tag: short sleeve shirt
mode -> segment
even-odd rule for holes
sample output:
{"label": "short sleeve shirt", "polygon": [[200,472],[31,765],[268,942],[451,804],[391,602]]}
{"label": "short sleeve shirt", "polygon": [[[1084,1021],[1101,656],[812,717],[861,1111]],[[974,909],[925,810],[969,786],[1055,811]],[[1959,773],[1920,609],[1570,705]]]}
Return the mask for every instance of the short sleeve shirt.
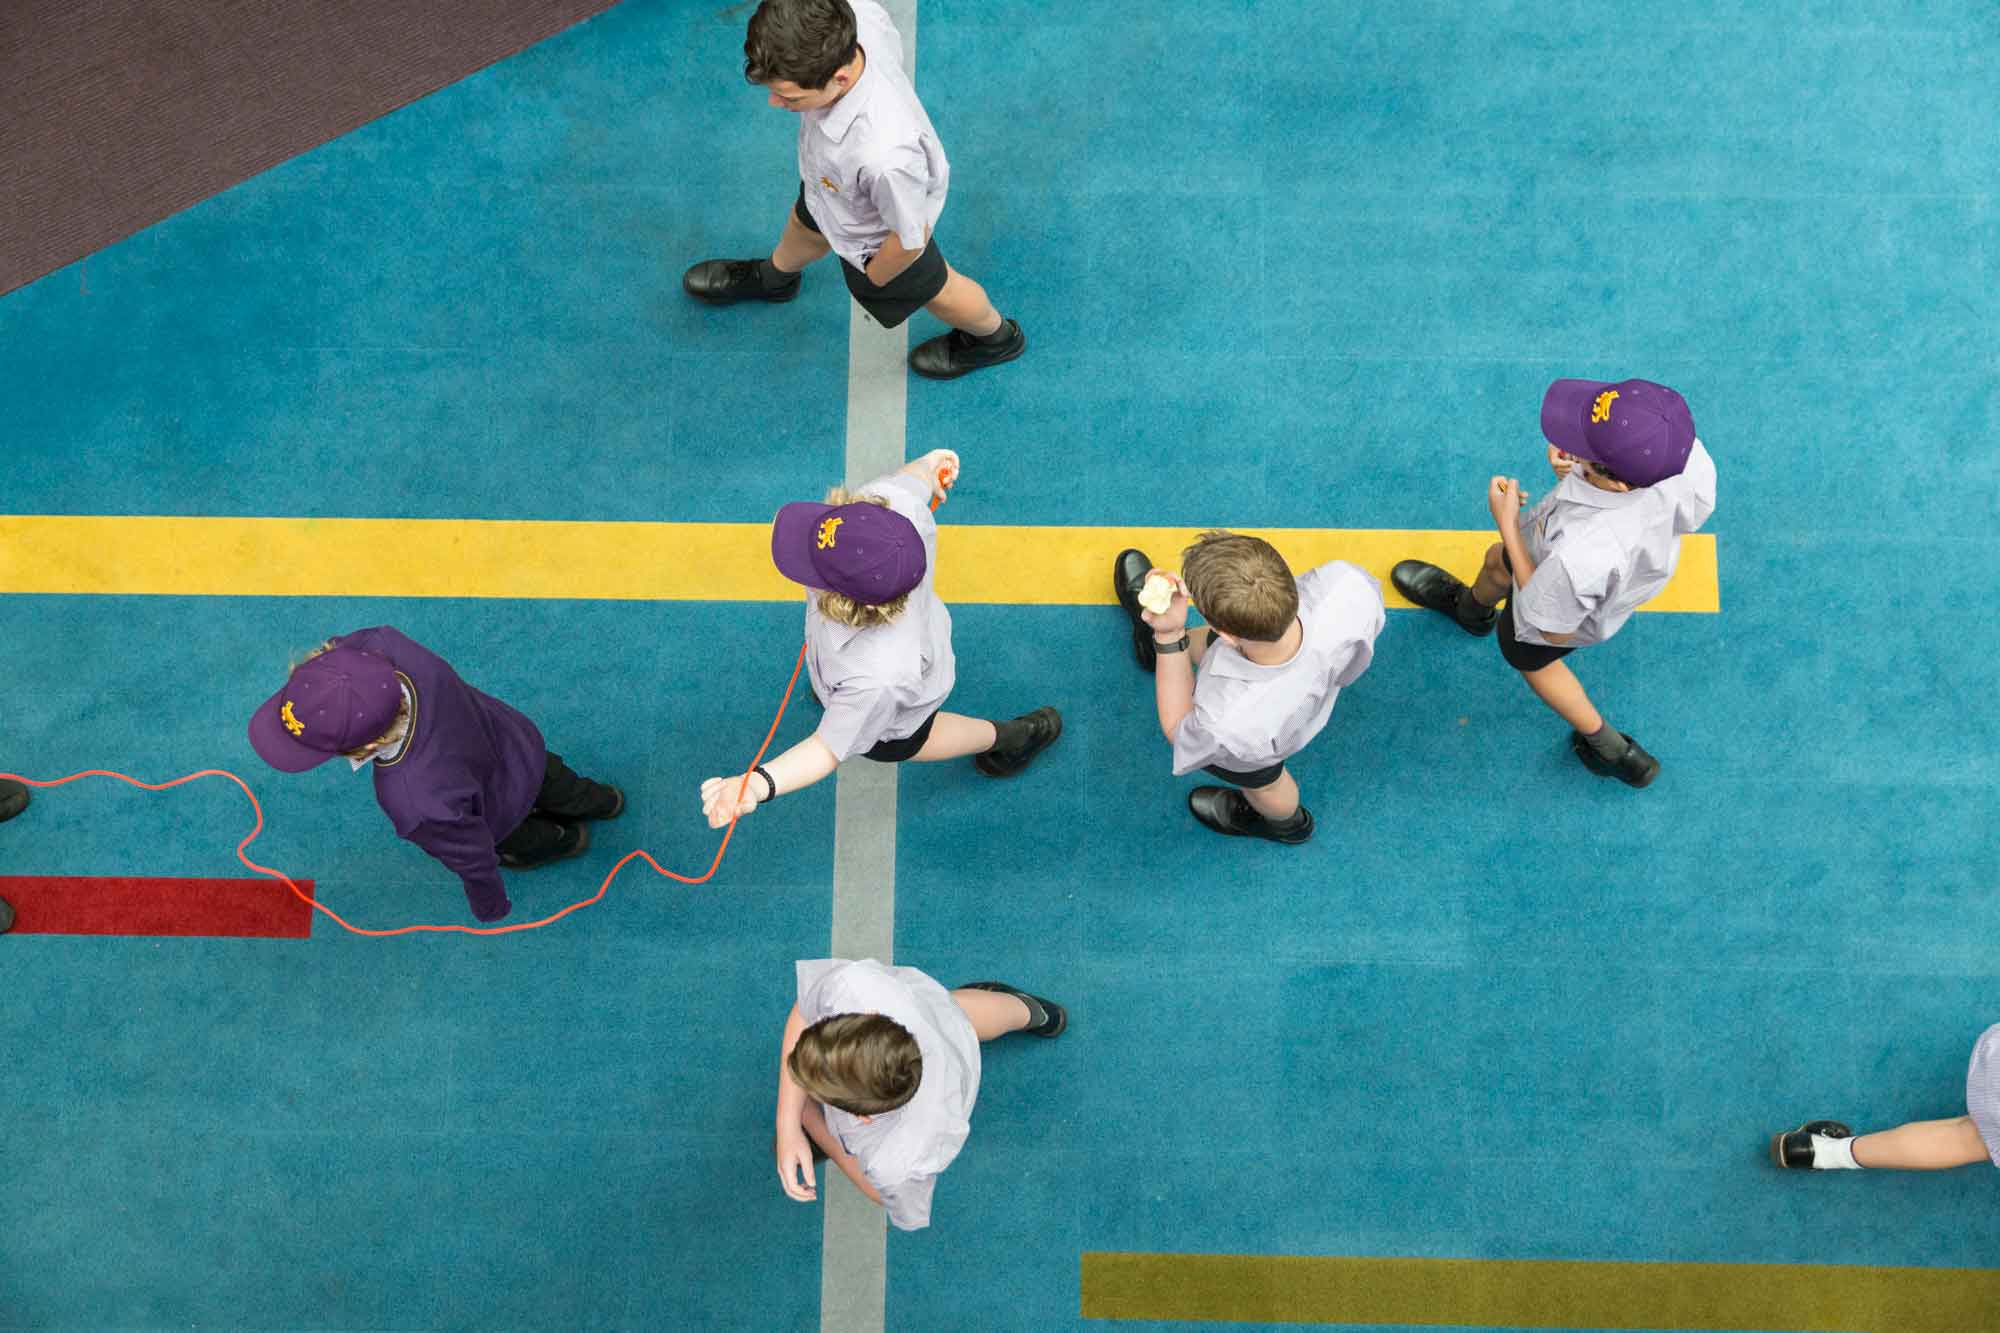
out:
{"label": "short sleeve shirt", "polygon": [[969,1118],[977,1096],[981,1067],[979,1040],[971,1022],[941,984],[916,969],[885,965],[873,959],[854,961],[826,959],[797,961],[797,1006],[806,1026],[843,1014],[874,1013],[890,1018],[914,1036],[923,1060],[917,1094],[901,1108],[866,1119],[830,1106],[822,1108],[828,1125],[883,1199],[892,1225],[907,1231],[928,1226],[935,1178],[958,1155],[969,1133]]}
{"label": "short sleeve shirt", "polygon": [[[1636,609],[1663,591],[1677,565],[1682,534],[1698,529],[1714,509],[1717,479],[1713,462],[1698,439],[1681,475],[1625,492],[1605,491],[1589,483],[1576,468],[1522,517],[1522,539],[1536,567],[1532,577],[1510,599],[1517,637],[1524,643],[1571,648],[1599,643],[1614,635]],[[1544,634],[1570,635],[1562,645],[1550,645]]]}
{"label": "short sleeve shirt", "polygon": [[1259,665],[1219,638],[1211,642],[1198,667],[1193,706],[1173,734],[1173,764],[1177,776],[1212,764],[1239,771],[1252,771],[1279,763],[1304,747],[1326,724],[1340,690],[1358,679],[1372,661],[1373,644],[1385,624],[1385,609],[1378,580],[1347,561],[1332,561],[1297,578],[1303,636],[1298,652],[1287,662],[1273,666]]}
{"label": "short sleeve shirt", "polygon": [[865,62],[862,76],[847,93],[827,107],[800,113],[798,164],[807,208],[834,251],[851,265],[864,267],[892,232],[910,250],[921,251],[945,204],[950,167],[936,132],[904,68],[902,39],[886,10],[875,0],[851,0]]}
{"label": "short sleeve shirt", "polygon": [[841,762],[882,742],[911,737],[942,704],[956,681],[950,615],[934,591],[937,527],[927,504],[931,493],[925,482],[897,472],[860,487],[857,496],[879,496],[914,523],[924,544],[927,565],[921,582],[911,593],[905,611],[889,624],[867,628],[850,627],[827,619],[818,609],[818,592],[808,591],[806,601],[807,666],[813,690],[826,710],[815,734]]}

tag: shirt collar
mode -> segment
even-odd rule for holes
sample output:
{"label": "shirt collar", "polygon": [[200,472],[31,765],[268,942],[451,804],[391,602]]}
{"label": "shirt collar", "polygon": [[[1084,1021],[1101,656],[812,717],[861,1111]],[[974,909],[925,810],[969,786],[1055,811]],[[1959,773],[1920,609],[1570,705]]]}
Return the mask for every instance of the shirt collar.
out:
{"label": "shirt collar", "polygon": [[822,134],[835,143],[842,142],[850,127],[863,110],[876,82],[874,59],[867,57],[864,46],[864,68],[861,76],[846,94],[818,114],[817,127]]}
{"label": "shirt collar", "polygon": [[373,755],[359,759],[349,758],[352,771],[357,772],[370,763],[386,765],[399,761],[407,750],[415,731],[416,719],[416,702],[413,688],[408,679],[398,672],[398,680],[404,704],[409,713],[409,720],[401,737],[391,746],[387,747]]}
{"label": "shirt collar", "polygon": [[1252,682],[1267,679],[1271,673],[1281,671],[1296,664],[1306,653],[1308,645],[1307,628],[1301,615],[1299,619],[1301,638],[1296,652],[1283,663],[1268,665],[1253,662],[1238,649],[1214,637],[1197,670],[1201,673]]}
{"label": "shirt collar", "polygon": [[1623,492],[1609,491],[1594,485],[1580,475],[1580,471],[1574,471],[1557,487],[1556,498],[1561,502],[1578,504],[1601,509],[1617,509],[1644,500],[1646,488],[1634,488]]}

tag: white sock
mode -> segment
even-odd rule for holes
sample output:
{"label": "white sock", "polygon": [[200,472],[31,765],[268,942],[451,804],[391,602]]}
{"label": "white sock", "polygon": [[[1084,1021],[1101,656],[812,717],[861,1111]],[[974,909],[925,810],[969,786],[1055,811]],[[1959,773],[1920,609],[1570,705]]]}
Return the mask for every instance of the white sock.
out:
{"label": "white sock", "polygon": [[1853,1137],[1835,1138],[1812,1133],[1811,1141],[1814,1152],[1812,1169],[1863,1169],[1853,1155]]}

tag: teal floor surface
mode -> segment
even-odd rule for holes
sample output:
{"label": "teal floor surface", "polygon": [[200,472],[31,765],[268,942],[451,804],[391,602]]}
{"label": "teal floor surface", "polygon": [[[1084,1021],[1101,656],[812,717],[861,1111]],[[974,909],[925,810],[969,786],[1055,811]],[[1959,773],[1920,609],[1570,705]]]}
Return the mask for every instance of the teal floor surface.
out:
{"label": "teal floor surface", "polygon": [[[1062,1041],[990,1047],[971,1143],[939,1184],[933,1228],[889,1237],[889,1326],[917,1331],[1073,1328],[1084,1250],[2000,1266],[1989,1172],[1786,1178],[1763,1158],[1768,1133],[1823,1114],[1871,1127],[1962,1111],[1964,1057],[1997,1010],[2000,856],[1991,837],[2000,622],[1990,611],[2000,492],[1994,8],[1964,1],[1703,6],[921,1],[917,80],[954,163],[940,243],[1029,333],[1026,359],[954,384],[909,384],[909,448],[957,448],[966,470],[944,522],[1476,528],[1490,473],[1539,478],[1538,395],[1556,374],[1660,379],[1684,391],[1719,470],[1720,614],[1645,617],[1572,663],[1607,715],[1666,765],[1646,793],[1592,780],[1490,643],[1403,611],[1297,771],[1320,831],[1305,849],[1223,844],[1191,823],[1115,608],[957,607],[960,711],[1065,710],[1065,738],[1027,775],[996,785],[960,763],[901,772],[896,958],[952,981],[1003,975],[1071,1006]],[[776,1047],[797,959],[827,952],[834,803],[829,783],[746,820],[717,879],[693,890],[630,869],[600,905],[527,936],[267,941],[25,937],[1,942],[0,1328],[808,1329],[819,1326],[820,1213],[780,1194],[768,1155]],[[792,194],[791,122],[740,81],[741,5],[627,4],[0,300],[0,468],[10,513],[756,520],[839,479],[846,417],[846,293],[825,265],[790,306],[714,312],[682,297],[686,263],[769,246]],[[394,623],[534,718],[574,767],[625,786],[632,808],[585,859],[513,881],[517,917],[583,898],[629,846],[688,872],[713,854],[696,788],[755,749],[797,649],[797,607],[741,604],[5,596],[0,602],[1,767],[41,777],[102,765],[156,779],[218,765],[250,779],[270,823],[253,856],[305,877],[357,924],[468,920],[454,878],[391,833],[358,776],[267,771],[242,736],[247,715],[327,632]],[[221,783],[159,795],[74,783],[0,831],[0,874],[230,875],[249,809]]]}

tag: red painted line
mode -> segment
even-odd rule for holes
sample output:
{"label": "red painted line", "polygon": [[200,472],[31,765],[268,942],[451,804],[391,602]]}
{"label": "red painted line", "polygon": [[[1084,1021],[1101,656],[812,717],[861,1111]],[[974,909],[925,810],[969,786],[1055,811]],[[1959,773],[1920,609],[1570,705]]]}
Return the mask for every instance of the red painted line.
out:
{"label": "red painted line", "polygon": [[[312,935],[312,905],[268,880],[251,878],[219,879],[142,877],[0,876],[0,895],[17,911],[13,934],[236,937],[305,939]],[[298,888],[310,898],[315,883],[297,879]]]}

